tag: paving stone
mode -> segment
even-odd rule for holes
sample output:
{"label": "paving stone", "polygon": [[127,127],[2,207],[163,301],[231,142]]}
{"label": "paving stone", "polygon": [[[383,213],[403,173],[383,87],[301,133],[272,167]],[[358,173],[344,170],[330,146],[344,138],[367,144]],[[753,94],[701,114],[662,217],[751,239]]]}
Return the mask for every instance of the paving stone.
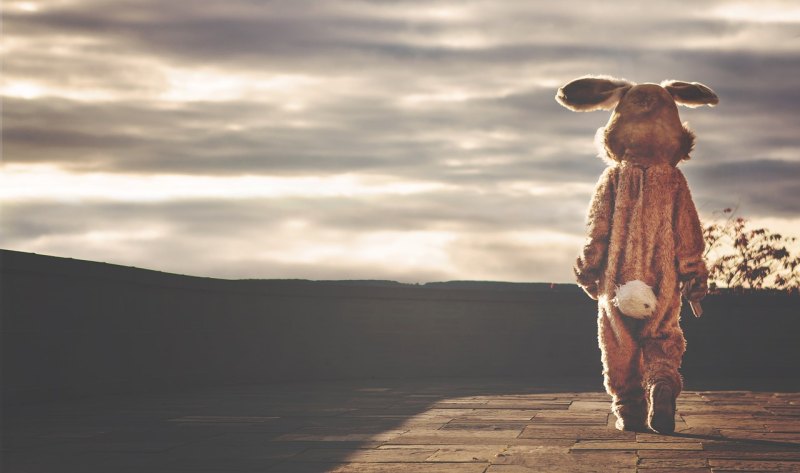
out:
{"label": "paving stone", "polygon": [[[426,418],[435,419],[451,419],[460,416],[475,415],[483,411],[470,408],[425,408],[420,412],[413,413],[413,417],[422,419]],[[346,414],[347,416],[354,415],[358,415],[356,412],[351,414]],[[491,414],[494,410],[488,410]],[[407,414],[403,417],[410,417]]]}
{"label": "paving stone", "polygon": [[760,430],[765,430],[765,422],[750,415],[738,415],[694,414],[692,415],[681,415],[685,423],[691,427],[713,427],[725,429]]}
{"label": "paving stone", "polygon": [[496,445],[452,445],[439,448],[434,454],[429,457],[426,461],[431,462],[481,462],[483,463],[495,461],[497,455],[505,451],[507,447],[504,445],[500,446]]}
{"label": "paving stone", "polygon": [[571,403],[569,407],[569,411],[589,411],[610,412],[611,405],[610,401],[588,401],[576,400]]}
{"label": "paving stone", "polygon": [[[795,461],[800,461],[800,452],[782,451],[751,451],[741,448],[737,449],[715,450],[691,451],[680,451],[680,457],[684,459],[702,459],[706,460],[711,458],[726,459],[758,460]],[[637,452],[640,459],[653,458],[674,458],[676,454],[674,451],[656,450],[641,450]]]}
{"label": "paving stone", "polygon": [[608,413],[557,411],[543,411],[536,415],[530,422],[534,424],[568,424],[591,425],[607,425],[609,415]]}
{"label": "paving stone", "polygon": [[679,457],[677,454],[673,453],[674,458],[640,458],[637,466],[640,470],[645,469],[649,470],[654,469],[678,469],[701,468],[708,468],[708,461],[704,458],[687,458]]}
{"label": "paving stone", "polygon": [[743,430],[733,430],[721,429],[720,434],[727,439],[742,440],[759,440],[789,443],[800,445],[800,433],[772,432],[762,432]]}
{"label": "paving stone", "polygon": [[486,406],[487,401],[448,401],[439,401],[431,405],[432,408],[441,409],[469,409],[490,408]]}
{"label": "paving stone", "polygon": [[766,410],[776,415],[787,416],[796,416],[794,417],[800,416],[800,406],[791,406],[783,407],[767,406]]}
{"label": "paving stone", "polygon": [[583,425],[527,425],[518,438],[556,438],[582,440],[596,439],[623,440],[635,440],[636,436],[635,432],[624,432],[607,426]]}
{"label": "paving stone", "polygon": [[509,446],[502,452],[498,454],[498,457],[509,457],[523,455],[532,455],[546,453],[551,453],[566,454],[570,453],[570,448],[575,443],[571,442],[569,444],[555,445],[517,445]]}
{"label": "paving stone", "polygon": [[493,431],[515,430],[519,433],[526,426],[528,421],[519,421],[501,422],[473,420],[474,421],[462,421],[454,420],[442,426],[439,430],[470,430]]}
{"label": "paving stone", "polygon": [[597,469],[597,467],[590,466],[582,467],[578,467],[575,465],[567,465],[563,468],[559,468],[551,465],[549,470],[542,470],[534,466],[512,465],[490,465],[486,473],[538,473],[542,471],[547,471],[553,473],[578,473],[585,472],[590,473],[594,472],[613,473],[636,473],[636,468]]}
{"label": "paving stone", "polygon": [[579,450],[703,450],[702,444],[698,442],[641,442],[619,441],[591,440],[579,441],[572,447],[572,451]]}
{"label": "paving stone", "polygon": [[748,471],[771,472],[796,472],[800,471],[800,462],[764,460],[745,460],[723,459],[710,459],[709,464],[712,468],[712,472],[723,471]]}
{"label": "paving stone", "polygon": [[551,445],[571,447],[575,441],[571,439],[527,439],[500,437],[501,438],[491,438],[476,436],[437,436],[415,435],[398,437],[384,444],[385,446],[400,445],[436,444],[457,445],[461,444],[470,445],[478,445],[495,444],[502,441],[505,445]]}
{"label": "paving stone", "polygon": [[643,468],[640,466],[637,470],[637,472],[646,473],[713,473],[711,467],[700,468],[702,467],[688,468],[684,467],[670,468]]}
{"label": "paving stone", "polygon": [[[635,440],[638,442],[672,443],[684,443],[688,441],[699,441],[702,439],[696,439],[684,434],[685,435],[665,435],[652,432],[653,433],[636,433]],[[719,440],[724,437],[718,436]]]}
{"label": "paving stone", "polygon": [[289,433],[278,436],[273,440],[296,441],[327,441],[331,442],[350,441],[387,441],[395,438],[408,430],[399,430],[395,431],[388,431],[376,433],[361,433],[339,434],[309,433]]}
{"label": "paving stone", "polygon": [[766,421],[765,422],[765,429],[771,432],[798,433],[800,433],[800,419],[796,420],[788,420],[790,419],[782,420],[771,419]]}
{"label": "paving stone", "polygon": [[453,420],[530,420],[540,412],[539,410],[527,409],[473,409],[468,412],[459,414]]}
{"label": "paving stone", "polygon": [[[463,429],[441,429],[437,430],[413,429],[391,439],[391,443],[426,443],[430,442],[437,443],[437,440],[442,440],[438,443],[453,443],[457,439],[470,439],[464,444],[474,444],[484,442],[493,444],[492,440],[506,440],[516,438],[522,430],[522,427],[511,429],[485,430]],[[420,442],[415,439],[426,439]]]}
{"label": "paving stone", "polygon": [[513,471],[571,472],[595,472],[602,473],[607,472],[628,471],[632,472],[636,470],[637,457],[633,451],[627,452],[597,452],[589,454],[558,453],[546,452],[536,452],[498,456],[497,460],[487,471],[503,472],[507,470],[495,468],[495,466],[506,465],[525,468],[529,470],[508,470]]}
{"label": "paving stone", "polygon": [[546,402],[531,400],[490,400],[484,405],[488,408],[523,409],[548,410],[567,410],[572,402],[570,401],[544,401]]}
{"label": "paving stone", "polygon": [[717,402],[713,403],[694,404],[679,406],[676,409],[678,414],[684,414],[688,415],[697,414],[708,415],[731,414],[763,414],[767,415],[771,413],[765,408],[756,404],[740,404],[730,405]]}
{"label": "paving stone", "polygon": [[712,427],[688,427],[684,426],[678,429],[677,427],[674,435],[679,436],[685,436],[690,437],[694,436],[701,437],[721,437],[720,433],[720,429]]}
{"label": "paving stone", "polygon": [[575,439],[528,439],[516,438],[505,442],[510,446],[530,446],[541,447],[545,446],[550,447],[565,447],[569,448],[575,443]]}
{"label": "paving stone", "polygon": [[419,447],[418,448],[402,449],[328,449],[330,448],[309,449],[291,457],[291,462],[347,462],[370,463],[401,462],[422,462],[437,452],[437,448]]}
{"label": "paving stone", "polygon": [[284,461],[264,470],[262,470],[258,473],[327,473],[346,464],[344,463],[326,463],[304,462],[288,462]]}
{"label": "paving stone", "polygon": [[330,473],[483,473],[486,469],[487,465],[483,463],[462,463],[381,463],[377,464],[373,463],[351,463],[335,467],[326,471]]}

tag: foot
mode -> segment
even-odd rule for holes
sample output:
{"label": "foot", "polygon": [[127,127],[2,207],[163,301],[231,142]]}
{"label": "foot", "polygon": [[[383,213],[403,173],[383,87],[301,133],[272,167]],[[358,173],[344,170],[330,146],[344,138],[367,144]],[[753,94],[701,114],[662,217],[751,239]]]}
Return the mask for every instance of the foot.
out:
{"label": "foot", "polygon": [[673,433],[675,429],[675,399],[671,387],[665,383],[656,383],[650,390],[648,425],[655,432],[664,434]]}
{"label": "foot", "polygon": [[647,431],[647,423],[646,425],[647,411],[646,402],[644,398],[644,394],[642,391],[640,399],[634,398],[619,399],[614,404],[612,411],[617,417],[615,426],[618,430],[625,431]]}
{"label": "foot", "polygon": [[643,418],[628,418],[618,417],[615,423],[615,428],[621,431],[626,431],[643,432],[647,431],[647,427]]}

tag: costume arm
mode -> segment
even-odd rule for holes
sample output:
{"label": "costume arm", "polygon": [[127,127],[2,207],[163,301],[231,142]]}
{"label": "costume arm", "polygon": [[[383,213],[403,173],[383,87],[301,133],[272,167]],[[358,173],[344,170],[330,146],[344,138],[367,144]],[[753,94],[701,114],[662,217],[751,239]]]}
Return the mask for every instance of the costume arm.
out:
{"label": "costume arm", "polygon": [[687,184],[683,174],[678,172],[678,184],[674,223],[674,229],[676,249],[676,262],[679,280],[688,286],[687,296],[689,300],[696,301],[703,298],[707,292],[707,284],[708,272],[703,257],[705,246],[701,224]]}
{"label": "costume arm", "polygon": [[607,168],[598,181],[590,206],[586,222],[587,240],[578,257],[573,269],[578,283],[591,298],[598,299],[598,282],[605,266],[609,240],[611,231],[612,213],[614,199],[613,168]]}

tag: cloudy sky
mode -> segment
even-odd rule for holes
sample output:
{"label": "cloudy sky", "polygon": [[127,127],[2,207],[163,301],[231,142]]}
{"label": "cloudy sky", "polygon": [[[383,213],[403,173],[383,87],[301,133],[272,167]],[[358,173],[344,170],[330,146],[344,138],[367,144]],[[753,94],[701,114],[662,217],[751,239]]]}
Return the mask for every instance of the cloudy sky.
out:
{"label": "cloudy sky", "polygon": [[703,82],[717,92],[722,102],[716,108],[680,109],[699,137],[692,161],[681,164],[703,218],[726,207],[739,207],[739,214],[776,230],[800,236],[800,12],[798,2],[670,2],[668,7],[649,2],[409,1],[304,1],[8,0],[3,3],[2,154],[2,248],[137,266],[179,273],[230,278],[385,279],[414,282],[460,279],[572,282],[571,264],[581,244],[585,212],[595,183],[604,166],[593,146],[594,131],[608,120],[607,112],[571,113],[553,100],[557,86],[588,73],[612,75],[643,83],[674,79]]}

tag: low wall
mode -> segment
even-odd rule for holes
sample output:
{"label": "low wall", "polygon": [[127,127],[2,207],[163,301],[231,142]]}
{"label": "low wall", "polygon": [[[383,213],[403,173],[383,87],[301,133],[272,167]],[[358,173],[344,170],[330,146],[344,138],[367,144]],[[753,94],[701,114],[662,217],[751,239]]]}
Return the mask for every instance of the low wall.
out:
{"label": "low wall", "polygon": [[[224,280],[184,276],[113,265],[2,250],[0,257],[2,312],[2,390],[5,403],[200,385],[373,377],[512,376],[539,378],[560,376],[595,377],[599,384],[601,368],[596,339],[595,304],[572,285],[474,284],[469,286],[377,284],[370,283],[255,280]],[[686,377],[798,377],[800,313],[797,297],[757,295],[753,296],[712,296],[703,301],[706,315],[697,321],[688,313],[682,319],[689,345],[683,370]]]}

